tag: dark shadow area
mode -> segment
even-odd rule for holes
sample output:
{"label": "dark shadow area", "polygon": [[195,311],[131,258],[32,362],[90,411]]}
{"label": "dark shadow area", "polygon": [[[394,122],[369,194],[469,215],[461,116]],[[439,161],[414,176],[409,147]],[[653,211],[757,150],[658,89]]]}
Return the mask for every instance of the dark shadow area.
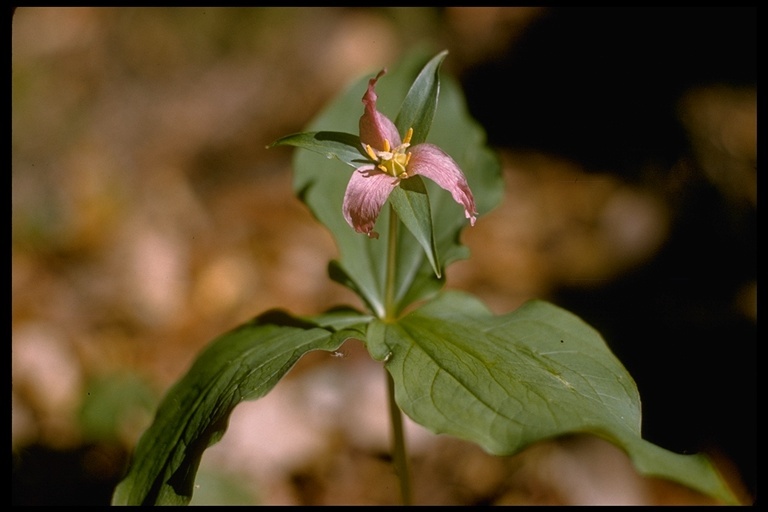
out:
{"label": "dark shadow area", "polygon": [[502,60],[488,62],[467,70],[462,79],[472,115],[482,123],[493,146],[525,149],[532,148],[578,161],[590,170],[618,172],[627,177],[636,177],[642,168],[650,164],[670,166],[686,148],[686,136],[676,117],[676,103],[682,93],[693,86],[715,83],[755,85],[757,72],[756,9],[674,8],[561,8],[548,11],[530,26]]}
{"label": "dark shadow area", "polygon": [[124,466],[127,462],[129,456],[121,446],[113,445],[91,444],[65,450],[56,450],[48,446],[33,445],[13,454],[12,483],[12,506],[109,506],[115,486],[123,476]]}

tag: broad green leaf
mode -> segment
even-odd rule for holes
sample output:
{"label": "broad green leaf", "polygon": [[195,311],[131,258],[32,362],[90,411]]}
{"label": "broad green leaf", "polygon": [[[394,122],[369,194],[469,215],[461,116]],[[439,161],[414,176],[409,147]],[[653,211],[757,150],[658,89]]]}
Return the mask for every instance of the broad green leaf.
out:
{"label": "broad green leaf", "polygon": [[[371,239],[354,231],[344,220],[341,210],[344,193],[352,171],[336,162],[307,151],[297,151],[294,158],[294,189],[301,200],[306,203],[317,219],[329,229],[338,244],[339,258],[329,266],[331,278],[356,291],[376,316],[383,317],[385,308],[386,244],[390,215],[385,205],[375,227],[380,239]],[[397,311],[435,294],[444,285],[444,268],[451,263],[468,256],[468,250],[459,243],[460,231],[468,226],[462,207],[455,203],[449,193],[428,180],[423,180],[430,203],[432,230],[426,229],[426,224],[412,223],[397,233],[397,266],[395,280],[395,303]],[[495,155],[485,144],[485,133],[468,114],[459,86],[448,75],[441,78],[439,104],[435,113],[429,140],[450,154],[463,170],[475,197],[480,217],[498,204],[503,193],[499,162]],[[442,53],[430,61],[420,52],[409,56],[377,82],[378,109],[392,119],[418,74],[425,68],[424,62],[429,62],[427,76],[435,77]],[[359,119],[363,111],[362,98],[370,78],[376,74],[376,70],[361,79],[331,103],[308,127],[308,131],[329,130],[347,133],[357,133]],[[421,197],[408,195],[412,206],[421,201]],[[427,258],[428,252],[434,252],[434,258]],[[440,270],[439,274],[433,269],[433,264]],[[403,212],[398,211],[398,215],[405,218]],[[404,189],[410,195],[415,191]]]}
{"label": "broad green leaf", "polygon": [[447,292],[391,324],[374,319],[369,326],[366,338],[369,351],[374,358],[387,361],[386,367],[393,377],[397,403],[410,418],[436,433],[445,433],[477,443],[490,453],[500,455],[513,454],[538,441],[569,433],[590,433],[611,441],[627,452],[640,472],[676,481],[730,503],[736,500],[706,457],[674,454],[642,439],[640,398],[633,380],[596,331],[572,314],[546,302],[531,301],[509,315],[495,316],[475,298],[458,292]]}
{"label": "broad green leaf", "polygon": [[278,311],[265,313],[252,321],[215,339],[198,357],[186,375],[171,388],[160,405],[153,423],[140,439],[127,475],[116,488],[112,503],[125,505],[188,504],[192,496],[196,472],[205,449],[220,440],[227,428],[230,415],[235,406],[243,401],[258,399],[270,391],[304,353],[314,350],[334,351],[349,337],[359,335],[362,329],[358,324],[367,318],[350,310],[340,310],[312,319],[298,319]]}

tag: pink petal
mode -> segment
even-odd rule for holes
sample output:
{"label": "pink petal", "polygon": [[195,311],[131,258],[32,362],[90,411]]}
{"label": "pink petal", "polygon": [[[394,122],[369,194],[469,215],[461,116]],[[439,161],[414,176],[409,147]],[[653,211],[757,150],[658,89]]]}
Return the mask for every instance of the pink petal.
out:
{"label": "pink petal", "polygon": [[369,80],[369,84],[366,92],[362,99],[365,108],[364,113],[359,122],[360,139],[363,145],[369,145],[373,148],[379,150],[384,150],[384,140],[388,139],[392,147],[398,147],[401,143],[401,139],[393,122],[383,114],[376,110],[377,96],[374,89],[377,80],[387,72],[384,68],[376,77]]}
{"label": "pink petal", "polygon": [[364,166],[359,168],[352,174],[345,193],[342,209],[344,217],[350,226],[358,232],[367,234],[370,238],[378,238],[378,234],[372,230],[382,207],[392,190],[397,184],[397,180],[372,166]]}
{"label": "pink petal", "polygon": [[444,189],[450,192],[455,201],[464,206],[466,217],[470,220],[470,224],[474,226],[477,213],[474,199],[463,172],[452,158],[438,147],[432,144],[422,143],[410,148],[411,157],[407,169],[409,175],[417,174],[427,177]]}

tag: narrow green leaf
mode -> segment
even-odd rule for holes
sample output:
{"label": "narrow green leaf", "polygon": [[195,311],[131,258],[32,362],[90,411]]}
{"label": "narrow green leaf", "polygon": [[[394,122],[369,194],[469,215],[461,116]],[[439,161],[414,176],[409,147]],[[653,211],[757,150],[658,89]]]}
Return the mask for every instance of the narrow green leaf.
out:
{"label": "narrow green leaf", "polygon": [[365,164],[371,164],[370,159],[363,153],[359,137],[348,133],[325,131],[317,131],[294,134],[283,137],[272,143],[269,147],[288,145],[297,147],[319,153],[330,159],[335,158],[355,168]]}
{"label": "narrow green leaf", "polygon": [[[431,59],[422,69],[411,86],[400,108],[395,124],[401,134],[405,134],[409,129],[413,129],[411,144],[413,146],[426,141],[437,109],[440,90],[440,67],[448,52],[444,50]],[[395,189],[390,197],[391,202],[407,229],[412,233],[424,250],[437,278],[441,278],[442,272],[439,262],[432,218],[427,192],[422,181],[415,177],[401,181],[401,186]]]}
{"label": "narrow green leaf", "polygon": [[198,357],[186,375],[171,388],[161,403],[153,423],[141,437],[127,475],[117,487],[112,502],[125,505],[188,504],[192,496],[196,472],[205,449],[218,441],[227,429],[229,417],[234,407],[242,401],[260,398],[273,388],[302,355],[312,350],[336,350],[346,338],[360,335],[362,328],[354,325],[366,319],[348,309],[320,316],[317,321],[292,317],[282,312],[269,312],[238,328],[215,339]]}
{"label": "narrow green leaf", "polygon": [[368,327],[367,344],[371,355],[378,359],[388,358],[386,367],[395,381],[396,401],[405,413],[415,421],[437,433],[445,433],[477,443],[490,453],[502,455],[513,454],[538,441],[569,433],[590,433],[610,440],[628,453],[639,471],[676,481],[730,503],[736,500],[705,456],[676,455],[641,439],[640,398],[633,380],[596,331],[574,315],[547,302],[531,301],[509,315],[495,316],[474,297],[455,292],[446,292],[392,324],[374,320]]}
{"label": "narrow green leaf", "polygon": [[441,277],[442,273],[440,268],[432,224],[432,218],[428,194],[423,181],[420,176],[415,176],[406,180],[401,181],[399,187],[394,188],[390,196],[390,200],[400,219],[414,236],[424,250],[427,257],[437,277]]}
{"label": "narrow green leaf", "polygon": [[439,74],[440,66],[448,53],[447,49],[434,57],[424,66],[412,85],[403,102],[395,122],[399,132],[403,134],[411,127],[414,131],[411,145],[415,145],[426,141],[437,109],[440,90],[440,79]]}

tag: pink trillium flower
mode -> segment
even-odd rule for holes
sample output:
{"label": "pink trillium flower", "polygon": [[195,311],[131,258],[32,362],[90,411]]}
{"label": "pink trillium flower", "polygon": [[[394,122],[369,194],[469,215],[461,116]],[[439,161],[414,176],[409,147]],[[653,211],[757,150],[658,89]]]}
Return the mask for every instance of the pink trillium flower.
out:
{"label": "pink trillium flower", "polygon": [[410,145],[413,129],[409,129],[402,140],[393,122],[383,114],[376,110],[376,100],[375,85],[379,78],[387,72],[385,68],[376,77],[369,80],[368,88],[362,99],[365,109],[359,123],[360,141],[372,162],[355,169],[348,184],[343,201],[343,216],[355,232],[364,233],[372,238],[378,238],[378,234],[372,230],[380,211],[393,189],[404,179],[419,175],[429,178],[451,194],[454,200],[464,207],[465,215],[474,227],[477,213],[473,196],[462,171],[453,159],[436,145],[425,143]]}

